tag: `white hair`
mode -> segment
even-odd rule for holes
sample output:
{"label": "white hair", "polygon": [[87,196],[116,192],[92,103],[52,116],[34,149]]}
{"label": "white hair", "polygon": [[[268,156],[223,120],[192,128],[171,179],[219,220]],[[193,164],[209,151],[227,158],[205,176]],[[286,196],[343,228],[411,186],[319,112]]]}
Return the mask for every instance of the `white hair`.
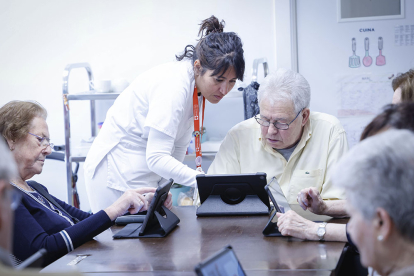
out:
{"label": "white hair", "polygon": [[17,176],[17,168],[13,157],[10,151],[6,145],[4,141],[4,139],[0,139],[0,180],[3,180],[9,182],[11,178]]}
{"label": "white hair", "polygon": [[412,242],[414,241],[414,133],[408,130],[402,130],[392,129],[385,132],[366,139],[355,146],[339,161],[335,167],[332,178],[334,185],[344,188],[350,203],[363,214],[364,218],[369,220],[373,218],[378,207],[381,207],[388,212],[400,234]]}
{"label": "white hair", "polygon": [[278,101],[289,101],[293,103],[294,107],[296,113],[305,108],[309,108],[311,96],[310,86],[306,79],[300,74],[288,69],[278,69],[278,70],[269,74],[260,85],[258,93],[258,101],[260,107],[260,102],[264,100],[269,101],[271,105]]}

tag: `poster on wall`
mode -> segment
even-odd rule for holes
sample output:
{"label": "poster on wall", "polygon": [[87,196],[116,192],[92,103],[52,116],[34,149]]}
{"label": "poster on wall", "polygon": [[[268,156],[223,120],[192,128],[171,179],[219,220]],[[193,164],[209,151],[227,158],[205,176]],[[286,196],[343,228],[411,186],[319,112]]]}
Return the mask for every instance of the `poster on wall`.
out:
{"label": "poster on wall", "polygon": [[362,132],[365,127],[377,114],[381,112],[384,106],[391,103],[394,92],[391,85],[392,80],[395,76],[394,73],[365,73],[357,75],[337,75],[336,80],[338,105],[337,106],[337,115],[347,134],[348,142],[350,147],[354,146],[359,140]]}
{"label": "poster on wall", "polygon": [[366,73],[355,75],[339,75],[336,82],[337,86],[338,112],[337,117],[350,117],[372,115],[380,113],[383,106],[390,103],[394,92],[392,89],[391,84],[394,73],[381,73],[380,74]]}

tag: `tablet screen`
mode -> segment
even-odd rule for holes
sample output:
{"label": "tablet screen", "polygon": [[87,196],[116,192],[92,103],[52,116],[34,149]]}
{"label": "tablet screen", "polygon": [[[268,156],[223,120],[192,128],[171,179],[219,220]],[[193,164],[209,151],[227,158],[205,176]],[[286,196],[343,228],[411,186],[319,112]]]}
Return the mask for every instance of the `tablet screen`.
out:
{"label": "tablet screen", "polygon": [[[166,180],[163,184],[162,182],[157,189],[151,202],[145,218],[141,228],[140,233],[144,233],[145,229],[155,223],[157,223],[157,220],[154,213],[156,210],[163,210],[159,207],[164,204],[164,202],[168,195],[170,188],[173,184],[173,180],[171,179],[167,181]],[[164,213],[160,213],[161,215],[165,215]]]}
{"label": "tablet screen", "polygon": [[200,264],[198,268],[198,275],[218,276],[222,275],[239,276],[244,276],[245,274],[234,252],[231,248],[227,247],[216,255],[212,257],[204,263]]}
{"label": "tablet screen", "polygon": [[284,213],[290,210],[291,210],[291,208],[279,184],[275,176],[270,181],[268,185],[271,189],[270,189],[275,200]]}

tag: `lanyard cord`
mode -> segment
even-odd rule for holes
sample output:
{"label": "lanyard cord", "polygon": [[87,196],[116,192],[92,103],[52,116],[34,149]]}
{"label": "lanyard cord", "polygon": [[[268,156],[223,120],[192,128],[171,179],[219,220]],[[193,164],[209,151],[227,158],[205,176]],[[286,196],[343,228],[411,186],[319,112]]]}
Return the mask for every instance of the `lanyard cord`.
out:
{"label": "lanyard cord", "polygon": [[[12,182],[9,183],[14,186],[29,196],[37,202],[54,213],[59,215],[67,220],[72,225],[74,225],[74,223],[68,218],[61,213],[60,210],[56,209],[59,212],[57,213],[48,206],[42,202],[34,196],[29,192],[23,189],[17,185]],[[48,202],[49,202],[46,198],[44,199]]]}
{"label": "lanyard cord", "polygon": [[[198,96],[198,92],[196,87],[194,87],[193,102],[193,106],[194,126],[194,130],[193,134],[195,138],[195,146],[196,160],[195,160],[197,168],[201,168],[202,155],[201,146],[201,140],[202,132],[200,131],[199,108]],[[204,116],[205,104],[205,100],[204,95],[202,99],[203,104],[202,109],[202,117],[201,130],[203,127]]]}

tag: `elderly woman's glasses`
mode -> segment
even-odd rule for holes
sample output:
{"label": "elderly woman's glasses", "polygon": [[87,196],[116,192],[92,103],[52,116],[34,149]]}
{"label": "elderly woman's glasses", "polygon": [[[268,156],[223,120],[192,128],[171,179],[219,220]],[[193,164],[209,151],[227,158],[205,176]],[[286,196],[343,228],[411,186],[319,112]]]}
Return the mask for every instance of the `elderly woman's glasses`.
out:
{"label": "elderly woman's glasses", "polygon": [[42,148],[43,147],[45,149],[49,146],[50,146],[52,150],[54,146],[54,144],[52,143],[50,143],[50,139],[46,137],[41,137],[37,135],[33,134],[29,132],[29,134],[35,136],[38,140],[40,143]]}
{"label": "elderly woman's glasses", "polygon": [[303,109],[299,111],[299,112],[293,120],[289,123],[281,123],[277,121],[272,123],[269,121],[263,120],[260,116],[259,114],[255,116],[256,121],[261,125],[265,127],[269,127],[271,123],[272,124],[273,124],[275,128],[282,130],[286,130],[290,128],[289,127],[296,119],[303,110]]}

